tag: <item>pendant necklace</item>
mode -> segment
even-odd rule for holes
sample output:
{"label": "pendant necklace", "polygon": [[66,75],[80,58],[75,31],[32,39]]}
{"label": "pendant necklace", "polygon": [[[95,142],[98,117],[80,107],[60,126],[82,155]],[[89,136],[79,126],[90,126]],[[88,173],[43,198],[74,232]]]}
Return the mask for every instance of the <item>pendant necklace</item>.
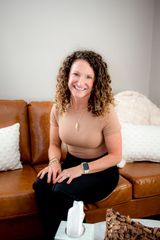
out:
{"label": "pendant necklace", "polygon": [[79,129],[79,121],[77,121],[75,125],[75,128],[77,132]]}
{"label": "pendant necklace", "polygon": [[78,132],[80,128],[80,121],[83,117],[85,113],[85,110],[83,113],[78,119],[75,124],[75,128],[76,132]]}
{"label": "pendant necklace", "polygon": [[[81,113],[81,116],[76,120],[74,128],[75,128],[76,132],[78,132],[80,128],[80,121],[83,117],[87,109],[88,108],[84,108],[80,110],[75,111],[77,110],[73,110],[73,112],[78,114]],[[73,104],[72,103],[72,105],[73,105]]]}

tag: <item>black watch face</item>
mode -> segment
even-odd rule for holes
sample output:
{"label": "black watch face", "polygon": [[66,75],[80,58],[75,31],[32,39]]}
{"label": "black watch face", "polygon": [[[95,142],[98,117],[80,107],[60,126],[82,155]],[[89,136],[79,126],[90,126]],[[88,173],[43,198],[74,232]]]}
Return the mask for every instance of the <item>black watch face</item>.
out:
{"label": "black watch face", "polygon": [[83,166],[84,170],[89,170],[89,168],[88,163],[83,163]]}

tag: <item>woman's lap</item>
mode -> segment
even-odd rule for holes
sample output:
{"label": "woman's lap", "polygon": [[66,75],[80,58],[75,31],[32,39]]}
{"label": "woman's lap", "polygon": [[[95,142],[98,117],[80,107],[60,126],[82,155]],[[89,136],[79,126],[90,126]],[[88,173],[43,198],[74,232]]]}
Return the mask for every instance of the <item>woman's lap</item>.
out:
{"label": "woman's lap", "polygon": [[[100,172],[88,174],[84,174],[77,178],[73,179],[71,183],[67,185],[67,179],[65,180],[61,183],[51,184],[53,183],[48,184],[47,181],[47,173],[45,176],[42,180],[38,179],[37,180],[35,184],[35,185],[39,185],[34,187],[36,191],[36,188],[42,191],[48,191],[48,193],[53,194],[53,195],[59,193],[63,194],[73,199],[74,200],[80,201],[84,201],[84,203],[90,203],[98,201],[104,198],[111,193],[116,186],[118,182],[119,176],[119,174],[117,166],[115,166]],[[76,165],[76,161],[73,161],[73,159],[67,159],[62,166],[63,169],[66,168]],[[77,166],[79,164],[78,160],[77,162]]]}
{"label": "woman's lap", "polygon": [[75,200],[79,201],[83,201],[86,203],[90,203],[101,200],[102,199],[111,193],[116,186],[118,182],[119,176],[118,170],[115,168],[111,168],[113,169],[109,169],[102,172],[90,174],[83,175],[77,178],[73,179],[71,183],[67,185],[67,180],[63,181],[62,183],[58,183],[53,186],[53,191],[56,192],[61,192],[70,196]]}
{"label": "woman's lap", "polygon": [[[88,174],[84,174],[77,178],[73,179],[71,183],[67,185],[67,180],[65,180],[61,183],[57,183],[55,184],[51,183],[47,183],[47,174],[42,178],[44,179],[37,178],[33,186],[37,197],[37,201],[45,232],[48,237],[47,239],[52,239],[56,232],[58,228],[59,224],[61,220],[66,220],[67,218],[68,209],[73,205],[73,200],[82,201],[85,203],[92,203],[100,200],[104,198],[111,193],[116,186],[119,178],[119,174],[117,166],[105,170],[97,173]],[[72,167],[81,164],[82,160],[76,161],[73,156],[65,161],[62,165],[62,169]]]}

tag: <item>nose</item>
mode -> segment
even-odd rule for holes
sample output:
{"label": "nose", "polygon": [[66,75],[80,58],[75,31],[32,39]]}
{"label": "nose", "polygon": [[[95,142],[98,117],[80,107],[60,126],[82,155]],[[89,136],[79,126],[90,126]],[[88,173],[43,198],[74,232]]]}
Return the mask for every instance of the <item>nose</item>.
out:
{"label": "nose", "polygon": [[82,75],[78,80],[78,86],[80,86],[85,83],[85,81]]}

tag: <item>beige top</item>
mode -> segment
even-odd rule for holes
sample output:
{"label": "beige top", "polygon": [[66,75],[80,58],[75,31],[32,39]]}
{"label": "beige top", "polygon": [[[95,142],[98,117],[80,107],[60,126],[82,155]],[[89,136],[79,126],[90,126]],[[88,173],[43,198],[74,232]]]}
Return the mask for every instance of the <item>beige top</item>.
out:
{"label": "beige top", "polygon": [[[95,116],[90,112],[88,112],[86,108],[81,111],[74,111],[70,108],[65,114],[59,114],[57,109],[56,109],[54,104],[51,111],[50,119],[50,123],[55,127],[59,127],[59,136],[62,142],[66,144],[68,148],[68,152],[73,155],[80,158],[87,158],[85,159],[95,158],[101,156],[107,152],[107,147],[105,144],[105,138],[109,135],[115,133],[119,131],[121,127],[116,114],[112,105],[110,105],[109,112],[104,116],[98,116],[100,117]],[[77,121],[79,124],[79,128],[80,129],[76,130],[76,125]]]}

